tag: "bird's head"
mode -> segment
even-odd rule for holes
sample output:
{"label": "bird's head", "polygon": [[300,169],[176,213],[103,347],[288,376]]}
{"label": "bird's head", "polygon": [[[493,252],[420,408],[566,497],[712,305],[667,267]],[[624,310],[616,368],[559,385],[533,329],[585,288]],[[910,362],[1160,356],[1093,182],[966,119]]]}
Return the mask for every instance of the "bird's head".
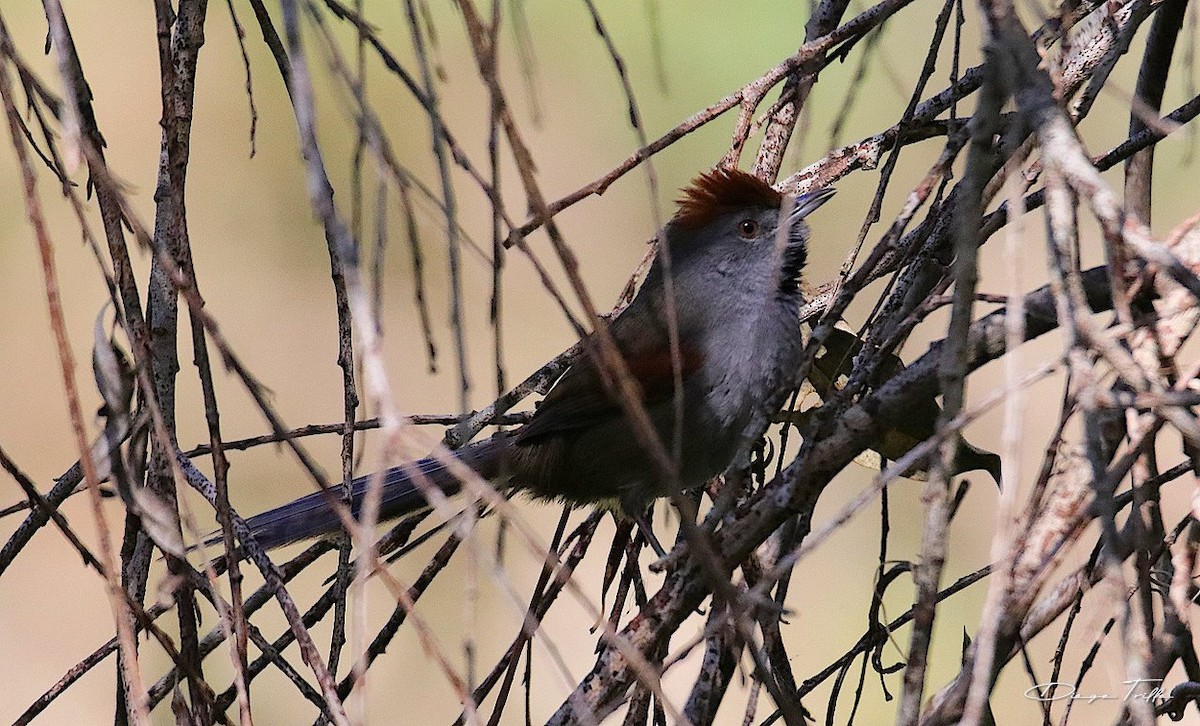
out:
{"label": "bird's head", "polygon": [[772,280],[779,291],[796,293],[800,271],[806,262],[809,228],[803,219],[834,195],[831,188],[796,196],[784,195],[757,177],[734,169],[719,168],[698,176],[683,192],[678,211],[667,226],[665,236],[677,275],[716,273],[738,284]]}

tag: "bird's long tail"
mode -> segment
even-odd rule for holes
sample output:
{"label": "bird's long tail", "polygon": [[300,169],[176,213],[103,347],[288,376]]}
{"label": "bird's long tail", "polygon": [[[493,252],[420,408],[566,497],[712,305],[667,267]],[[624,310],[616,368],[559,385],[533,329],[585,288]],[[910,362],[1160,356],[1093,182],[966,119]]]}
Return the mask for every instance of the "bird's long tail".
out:
{"label": "bird's long tail", "polygon": [[[259,545],[269,549],[341,530],[341,521],[329,503],[330,495],[323,492],[316,492],[245,520]],[[410,473],[418,470],[428,483],[450,497],[460,490],[461,482],[444,464],[432,458],[426,458],[407,466],[388,469],[383,473],[382,492],[379,514],[380,521],[397,518],[424,508],[428,503]],[[502,433],[485,440],[470,444],[455,452],[456,457],[486,479],[495,480],[500,474],[503,456],[510,444],[510,435]],[[351,514],[358,518],[372,475],[364,475],[351,481]],[[334,490],[330,492],[336,498],[340,492]]]}

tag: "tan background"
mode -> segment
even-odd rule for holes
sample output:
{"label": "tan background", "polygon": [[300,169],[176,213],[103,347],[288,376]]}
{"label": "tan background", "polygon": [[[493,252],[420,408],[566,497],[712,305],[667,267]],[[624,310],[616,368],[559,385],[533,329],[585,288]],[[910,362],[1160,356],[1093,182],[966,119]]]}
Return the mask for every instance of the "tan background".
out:
{"label": "tan background", "polygon": [[[325,241],[307,203],[293,120],[280,81],[245,5],[235,4],[247,32],[259,118],[256,157],[249,159],[248,118],[242,66],[224,2],[212,2],[201,56],[187,202],[197,273],[210,310],[290,425],[339,420],[342,400]],[[760,74],[798,46],[807,14],[801,2],[677,2],[659,2],[668,93],[656,86],[647,21],[641,4],[601,2],[601,10],[625,59],[652,138]],[[539,165],[539,182],[554,199],[601,175],[636,147],[616,77],[582,4],[536,1],[526,3],[537,54],[542,121],[535,126],[506,33],[504,81]],[[0,445],[45,488],[76,459],[32,234],[25,219],[12,149],[5,143],[0,154]],[[113,632],[100,577],[85,569],[57,532],[46,528],[0,582],[0,721],[8,721]],[[69,3],[66,9],[96,102],[112,168],[124,179],[144,222],[152,222],[160,111],[153,19],[148,3],[112,0],[102,3]],[[609,305],[644,251],[658,215],[668,215],[675,190],[724,153],[733,116],[708,125],[656,158],[662,192],[652,200],[640,171],[558,217],[596,300]],[[864,631],[878,540],[877,505],[801,564],[794,582],[789,637],[801,679],[843,653]],[[437,247],[442,221],[431,204],[421,204],[421,221],[441,374],[427,374],[414,306],[408,251],[393,193],[384,320],[389,374],[400,407],[408,413],[449,412],[457,399],[448,317],[446,255]],[[893,19],[841,139],[844,143],[875,132],[897,119],[916,78],[936,8],[927,3]],[[376,723],[446,722],[459,712],[445,681],[407,626],[372,673],[365,707]],[[473,617],[464,606],[465,557],[422,599],[419,610],[459,666],[464,632],[476,634],[483,673],[518,629],[519,613],[481,565],[480,599]],[[98,404],[87,369],[92,322],[105,297],[99,277],[47,172],[38,186],[51,219],[71,338],[89,422]],[[509,255],[505,281],[506,364],[512,383],[573,342],[571,330],[520,255]],[[431,3],[448,80],[443,89],[445,114],[481,169],[485,164],[486,101],[457,15],[447,4]],[[566,681],[539,649],[534,673],[533,720],[544,719],[593,661],[585,609],[564,600],[546,628],[571,667]],[[858,229],[877,175],[862,172],[840,183],[840,194],[816,216],[809,279],[829,280]],[[233,497],[241,513],[252,513],[310,491],[292,458],[270,448],[231,455]],[[403,162],[437,188],[426,123],[398,83],[373,68],[371,97]],[[494,394],[486,303],[491,270],[477,255],[464,255],[473,406],[485,405]],[[811,100],[810,133],[788,156],[785,174],[818,157],[829,147],[828,130],[857,64],[858,52],[824,72]],[[953,529],[948,579],[986,563],[996,493],[983,477]],[[1181,163],[1191,142],[1170,141],[1160,147],[1155,230],[1162,232],[1195,210],[1194,169]],[[112,719],[113,669],[111,658],[57,701],[40,723],[103,723]],[[956,671],[962,632],[974,633],[984,590],[976,586],[940,611],[930,684],[941,684]],[[322,142],[345,211],[352,132],[318,54],[312,64],[319,70]],[[261,725],[308,722],[314,711],[273,671],[253,683],[257,720]],[[40,54],[46,27],[37,3],[9,3],[4,13],[21,51],[58,88],[51,61]],[[920,541],[918,486],[903,482],[893,489],[891,558],[912,558]],[[224,436],[230,440],[268,429],[237,380],[222,372],[218,381]],[[1061,382],[1036,385],[1028,400],[1025,471],[1032,472],[1057,412]],[[179,430],[184,447],[206,439],[185,324],[181,332]],[[1122,98],[1106,94],[1083,128],[1093,154],[1124,138],[1127,119]],[[884,224],[941,146],[936,140],[907,151],[884,208]],[[1021,694],[1028,683],[1018,667],[1008,668],[997,695],[1001,723],[1028,723],[1038,712]],[[400,2],[370,10],[385,40],[415,72]],[[461,174],[456,177],[463,223],[487,246],[490,216],[481,196]],[[855,468],[834,482],[817,514],[819,523],[870,480],[871,472]],[[524,600],[538,572],[518,541],[510,540],[506,570]],[[1083,690],[1122,694],[1120,661],[1112,647]],[[608,523],[577,580],[597,603]],[[881,698],[877,677],[868,676],[860,723],[888,720],[894,707]],[[1040,219],[1030,218],[1025,259],[1027,288],[1041,283]],[[984,252],[984,291],[1002,292],[1004,259],[998,239]],[[1100,607],[1076,626],[1074,664],[1111,611]],[[79,496],[63,510],[89,543],[97,539],[85,501]],[[976,443],[996,450],[1001,417],[991,413],[969,431]],[[339,468],[335,437],[305,442],[332,475]],[[550,537],[557,509],[521,504],[543,539]],[[303,605],[314,598],[333,559],[294,589]],[[384,589],[372,587],[370,624],[382,623],[392,607]],[[738,723],[744,702],[739,680],[722,711],[722,722]],[[681,665],[667,677],[669,692],[683,701],[692,669]],[[978,401],[1001,380],[997,370],[972,378],[971,395]],[[166,664],[155,646],[145,646],[144,676],[156,679]],[[909,584],[894,586],[887,610],[892,618],[908,607]],[[506,169],[506,195],[514,218],[524,209],[511,167]],[[1035,668],[1045,676],[1055,633],[1033,648]],[[228,661],[224,651],[207,662],[212,683],[221,685]],[[937,332],[937,317],[905,353],[911,360]],[[1057,350],[1051,341],[1027,347],[1026,366]],[[257,618],[271,638],[284,626],[276,609]],[[0,505],[21,499],[15,483],[0,477]],[[423,559],[418,554],[395,571],[410,582]],[[484,553],[491,554],[495,525],[486,522],[479,536]],[[117,538],[123,509],[111,500],[106,508]],[[530,244],[547,264],[554,259],[543,235]],[[1116,86],[1132,89],[1132,63],[1125,63]],[[973,14],[968,17],[965,48],[977,47]],[[1076,706],[1105,719],[1112,704]],[[204,529],[212,520],[198,499],[191,502]],[[0,519],[0,536],[7,537],[20,518]],[[1179,104],[1180,84],[1172,83],[1165,108]],[[146,281],[147,255],[137,252],[139,281]],[[929,90],[944,88],[945,57]],[[824,699],[810,698],[806,705],[823,718]],[[366,466],[379,453],[368,435]],[[1189,483],[1174,484],[1182,508]],[[521,709],[514,703],[507,721],[517,723]]]}

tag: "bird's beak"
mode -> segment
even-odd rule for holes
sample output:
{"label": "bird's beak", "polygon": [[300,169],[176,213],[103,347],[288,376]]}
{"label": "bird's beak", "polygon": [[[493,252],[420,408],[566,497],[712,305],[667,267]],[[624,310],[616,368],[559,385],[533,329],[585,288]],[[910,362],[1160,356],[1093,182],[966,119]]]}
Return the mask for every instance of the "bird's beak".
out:
{"label": "bird's beak", "polygon": [[836,193],[836,189],[828,187],[816,191],[803,193],[795,197],[794,205],[788,217],[789,224],[805,218],[831,198]]}

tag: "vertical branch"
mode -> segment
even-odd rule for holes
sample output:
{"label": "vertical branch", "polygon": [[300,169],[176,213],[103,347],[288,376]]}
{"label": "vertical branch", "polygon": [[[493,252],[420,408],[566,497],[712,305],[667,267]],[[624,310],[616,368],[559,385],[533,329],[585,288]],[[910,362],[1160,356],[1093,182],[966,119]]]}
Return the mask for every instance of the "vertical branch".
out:
{"label": "vertical branch", "polygon": [[[308,173],[310,201],[324,225],[333,270],[339,270],[346,281],[346,319],[354,323],[362,337],[365,349],[364,368],[369,387],[377,393],[376,402],[390,450],[399,426],[398,416],[391,406],[386,381],[378,359],[378,335],[358,277],[358,250],[350,233],[338,215],[333,203],[333,191],[326,174],[315,127],[313,91],[306,58],[301,42],[297,1],[284,2],[285,33],[289,52],[291,86],[294,111],[299,129],[301,146]],[[337,723],[344,724],[346,719],[334,680],[314,650],[309,653],[309,663],[318,677],[322,691]],[[378,503],[379,482],[373,479],[368,496],[368,511],[364,513],[364,527],[371,527],[375,521],[370,512],[370,498]],[[372,543],[362,543],[367,545],[360,555],[359,576],[363,575],[362,568],[375,559]],[[311,648],[311,639],[305,630],[297,633],[303,647]],[[339,328],[339,339],[350,334],[349,328]]]}
{"label": "vertical branch", "polygon": [[[331,276],[334,289],[338,323],[338,364],[342,371],[343,403],[343,423],[341,452],[342,480],[341,498],[347,508],[351,507],[355,435],[354,426],[360,401],[356,390],[352,322],[347,296],[342,260],[331,245],[329,251]],[[329,671],[336,677],[340,663],[341,650],[346,641],[346,623],[347,601],[353,570],[350,565],[353,538],[343,535],[339,543],[333,627],[329,649]],[[352,158],[351,179],[351,234],[354,239],[362,239],[364,208],[362,185],[364,152],[366,147],[366,125],[360,117],[356,126],[357,130]],[[365,37],[361,28],[357,34],[356,81],[354,92],[358,97],[358,109],[364,108],[366,94]],[[376,247],[374,263],[378,272],[382,264],[382,243]],[[363,0],[355,0],[355,11],[361,13]],[[386,202],[385,195],[379,201],[381,216]],[[375,290],[380,290],[381,280],[377,272]],[[379,300],[377,295],[375,299],[377,314]]]}
{"label": "vertical branch", "polygon": [[[680,355],[678,312],[676,307],[675,282],[669,245],[655,244],[652,254],[657,256],[662,268],[664,310],[672,376],[674,415],[674,425],[670,451],[675,462],[680,459],[682,448],[682,430],[684,413],[682,390],[682,363]],[[634,93],[626,71],[626,66],[602,20],[593,0],[584,0],[596,31],[603,41],[616,69],[628,106],[630,122],[635,132],[640,146],[644,148],[648,143]],[[659,194],[657,175],[652,160],[648,159],[645,164],[655,230],[661,229],[662,223],[658,205]]]}
{"label": "vertical branch", "polygon": [[[121,690],[127,696],[128,714],[118,714],[139,725],[149,724],[147,696],[141,676],[131,612],[115,574],[117,568],[106,518],[101,505],[100,482],[87,438],[75,377],[75,361],[67,337],[59,285],[48,228],[41,211],[33,168],[25,151],[25,141],[20,132],[20,117],[17,111],[8,72],[9,54],[0,52],[0,93],[13,146],[21,171],[26,213],[36,238],[47,301],[73,435],[89,497],[100,544],[100,555],[106,575],[106,590],[122,656],[119,671]],[[65,36],[63,23],[54,21],[53,17],[62,18],[62,8],[54,0],[50,0],[47,9],[53,37],[61,41]],[[66,55],[60,52],[60,60]]]}
{"label": "vertical branch", "polygon": [[459,412],[466,413],[470,411],[469,403],[470,383],[467,371],[465,325],[462,309],[461,248],[458,230],[457,202],[451,176],[442,117],[439,111],[439,95],[434,80],[422,30],[413,0],[405,0],[405,7],[415,51],[421,71],[423,89],[427,100],[433,148],[439,171],[445,215],[451,289],[450,313],[459,379]]}
{"label": "vertical branch", "polygon": [[[155,11],[162,105],[162,135],[160,161],[155,192],[156,210],[152,248],[185,274],[185,279],[194,280],[188,231],[185,198],[198,54],[203,45],[207,0],[180,1],[177,13],[166,0],[155,0]],[[178,347],[178,293],[171,273],[157,254],[152,262],[147,305],[151,370],[155,402],[168,438],[152,437],[146,488],[163,501],[172,512],[177,512],[173,451],[176,432],[175,389],[179,368]],[[125,545],[122,552],[124,585],[136,603],[144,600],[154,544],[142,527],[138,513],[127,513]],[[198,646],[198,616],[193,588],[182,578],[177,594],[182,653],[196,672],[202,672]],[[192,706],[201,722],[209,720],[200,684],[190,680]],[[167,568],[175,577],[182,576],[188,565],[167,552]],[[216,459],[222,488],[224,471],[219,454]],[[209,408],[210,427],[214,425],[215,408]],[[203,327],[198,327],[195,336],[203,342]]]}
{"label": "vertical branch", "polygon": [[[1143,114],[1133,110],[1130,115],[1129,136],[1133,137],[1148,127],[1143,119],[1146,111],[1159,113],[1177,38],[1182,27],[1188,4],[1187,0],[1166,0],[1155,14],[1147,40],[1135,92],[1135,105],[1144,104]],[[1152,146],[1138,152],[1126,162],[1126,207],[1148,226],[1151,222],[1152,171],[1154,150]]]}
{"label": "vertical branch", "polygon": [[1024,338],[1024,318],[1022,246],[1025,228],[1022,219],[1025,213],[1019,164],[1013,163],[1024,156],[1014,155],[1006,165],[1004,187],[1007,199],[1009,216],[1005,237],[1005,257],[1008,281],[1008,308],[1013,314],[1006,318],[1005,380],[1011,391],[1005,400],[1000,499],[995,518],[995,526],[988,558],[996,567],[989,586],[976,640],[977,645],[964,719],[967,724],[980,723],[991,690],[997,632],[1002,610],[1007,607],[1011,579],[1017,497],[1021,487],[1020,465],[1023,437],[1024,392],[1018,385],[1022,362],[1018,349]]}
{"label": "vertical branch", "polygon": [[493,4],[493,10],[487,34],[486,52],[481,58],[481,72],[489,92],[488,142],[489,180],[493,195],[492,200],[491,230],[492,236],[492,266],[491,295],[489,303],[489,318],[493,331],[493,359],[496,381],[496,397],[502,396],[508,388],[505,372],[504,357],[502,304],[503,300],[504,238],[502,222],[500,156],[500,120],[501,106],[500,89],[494,79],[498,79],[499,36],[501,21],[501,3],[497,0]]}
{"label": "vertical branch", "polygon": [[[803,60],[788,76],[780,92],[781,105],[771,116],[753,168],[754,176],[773,182],[777,177],[800,112],[804,106],[816,80],[816,72],[826,63],[826,52],[821,52]],[[815,6],[805,28],[804,44],[808,44],[836,29],[849,4],[849,0],[824,0]]]}
{"label": "vertical branch", "polygon": [[724,611],[714,608],[710,611],[707,628],[713,628],[705,642],[705,649],[699,671],[685,706],[684,714],[693,724],[712,724],[735,670],[742,648],[731,624],[727,622]]}
{"label": "vertical branch", "polygon": [[[998,68],[1000,61],[990,49],[978,105],[971,122],[971,139],[966,168],[953,223],[955,253],[953,273],[955,285],[950,323],[942,349],[938,376],[943,399],[943,409],[937,425],[944,427],[957,417],[963,406],[969,349],[967,344],[978,274],[977,260],[985,187],[995,166],[994,137],[1000,123],[1000,110],[1005,97]],[[950,508],[949,487],[957,445],[956,437],[947,437],[933,463],[922,497],[926,509],[920,559],[914,573],[917,590],[913,628],[898,718],[898,724],[916,724],[919,716],[936,609],[938,590],[946,552],[946,532]]]}
{"label": "vertical branch", "polygon": [[[1156,609],[1153,601],[1154,580],[1161,575],[1171,579],[1172,563],[1169,551],[1153,554],[1165,537],[1157,486],[1142,487],[1126,524],[1136,551],[1135,561],[1139,592],[1129,604],[1133,621],[1140,626],[1133,641],[1142,646],[1132,675],[1154,678],[1163,678],[1183,652],[1179,644],[1192,641],[1186,625],[1186,610],[1183,615],[1173,607],[1170,598],[1162,598],[1162,623],[1156,624]],[[1180,0],[1167,0],[1155,13],[1146,42],[1130,116],[1129,135],[1135,136],[1148,128],[1145,116],[1159,113],[1175,47],[1188,3]],[[1144,328],[1134,331],[1130,338],[1133,354],[1145,370],[1160,370],[1173,381],[1178,377],[1174,358],[1164,348],[1172,345],[1160,337],[1158,315],[1154,304],[1135,299],[1131,304]],[[1154,150],[1152,146],[1135,153],[1125,164],[1125,209],[1147,226],[1151,224]],[[1133,441],[1148,437],[1150,442],[1134,469],[1135,479],[1151,483],[1158,474],[1153,440],[1158,427],[1153,414],[1125,411],[1127,436]],[[1145,722],[1153,719],[1140,704],[1128,704],[1129,713],[1136,720]]]}

